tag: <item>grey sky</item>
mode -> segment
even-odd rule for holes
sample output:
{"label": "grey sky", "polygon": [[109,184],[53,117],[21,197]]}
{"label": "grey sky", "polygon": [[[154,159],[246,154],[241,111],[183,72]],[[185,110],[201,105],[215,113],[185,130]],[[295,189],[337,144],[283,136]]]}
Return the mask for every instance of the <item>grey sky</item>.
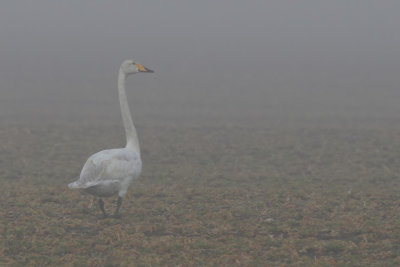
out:
{"label": "grey sky", "polygon": [[253,119],[322,118],[326,117],[386,119],[400,117],[400,74],[400,15],[400,1],[202,1],[25,1],[9,1],[0,3],[0,118],[17,118],[32,116],[57,119],[74,118],[119,119],[116,90],[116,74],[120,63],[127,58],[134,58],[157,72],[153,75],[137,75],[129,79],[127,87],[133,89],[128,92],[134,116],[140,121],[209,118],[223,121],[231,119]]}

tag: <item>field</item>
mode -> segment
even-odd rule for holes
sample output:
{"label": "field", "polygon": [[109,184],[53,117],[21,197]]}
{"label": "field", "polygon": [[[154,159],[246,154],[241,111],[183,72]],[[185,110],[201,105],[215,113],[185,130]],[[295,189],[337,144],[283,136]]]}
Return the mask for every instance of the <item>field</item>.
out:
{"label": "field", "polygon": [[[122,219],[103,218],[93,197],[67,188],[67,183],[74,181],[87,157],[99,150],[124,146],[123,128],[119,125],[63,124],[7,124],[0,125],[0,265],[23,266],[63,265],[76,266],[128,266],[400,266],[400,129],[374,127],[296,126],[292,127],[216,126],[138,125],[144,168],[141,178],[126,195],[121,209]],[[107,211],[115,208],[116,198],[105,199]]]}

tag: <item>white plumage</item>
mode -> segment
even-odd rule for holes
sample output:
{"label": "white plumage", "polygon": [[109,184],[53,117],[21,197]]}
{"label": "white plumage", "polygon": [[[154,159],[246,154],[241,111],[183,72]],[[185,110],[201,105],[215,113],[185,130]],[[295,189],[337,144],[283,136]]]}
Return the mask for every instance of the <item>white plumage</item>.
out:
{"label": "white plumage", "polygon": [[100,197],[109,197],[118,194],[117,208],[114,215],[117,216],[122,202],[122,198],[126,193],[132,182],[138,178],[141,172],[142,166],[140,155],[140,149],[136,131],[132,121],[125,91],[125,81],[127,75],[140,72],[153,72],[142,65],[131,60],[127,60],[122,63],[119,73],[118,82],[118,88],[121,111],[123,122],[125,128],[127,143],[125,148],[104,150],[90,156],[83,167],[78,180],[68,185],[70,189],[82,189],[88,193],[99,197],[99,205],[105,217],[107,215],[104,209],[104,203]]}
{"label": "white plumage", "polygon": [[71,188],[81,188],[88,192],[101,197],[107,197],[118,194],[121,198],[124,196],[128,188],[133,181],[139,177],[142,165],[140,155],[132,149],[126,148],[119,149],[113,149],[101,151],[89,157],[84,166],[81,172],[79,180],[68,185]]}

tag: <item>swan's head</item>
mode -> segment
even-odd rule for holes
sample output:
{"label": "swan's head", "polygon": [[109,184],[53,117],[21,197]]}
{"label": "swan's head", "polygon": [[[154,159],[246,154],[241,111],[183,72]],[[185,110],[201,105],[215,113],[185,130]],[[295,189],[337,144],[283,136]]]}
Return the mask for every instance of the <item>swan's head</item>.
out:
{"label": "swan's head", "polygon": [[134,61],[135,60],[126,60],[122,63],[121,67],[121,71],[122,71],[127,75],[142,72],[147,73],[151,73],[155,72],[145,67],[139,63]]}

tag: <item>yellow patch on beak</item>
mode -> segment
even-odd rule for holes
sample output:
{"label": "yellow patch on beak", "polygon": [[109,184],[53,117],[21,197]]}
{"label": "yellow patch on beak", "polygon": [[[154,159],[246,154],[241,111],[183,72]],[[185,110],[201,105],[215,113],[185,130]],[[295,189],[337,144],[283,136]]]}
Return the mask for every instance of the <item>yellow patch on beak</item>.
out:
{"label": "yellow patch on beak", "polygon": [[142,72],[147,72],[147,70],[144,66],[140,64],[136,64],[136,66],[137,66],[139,71]]}

